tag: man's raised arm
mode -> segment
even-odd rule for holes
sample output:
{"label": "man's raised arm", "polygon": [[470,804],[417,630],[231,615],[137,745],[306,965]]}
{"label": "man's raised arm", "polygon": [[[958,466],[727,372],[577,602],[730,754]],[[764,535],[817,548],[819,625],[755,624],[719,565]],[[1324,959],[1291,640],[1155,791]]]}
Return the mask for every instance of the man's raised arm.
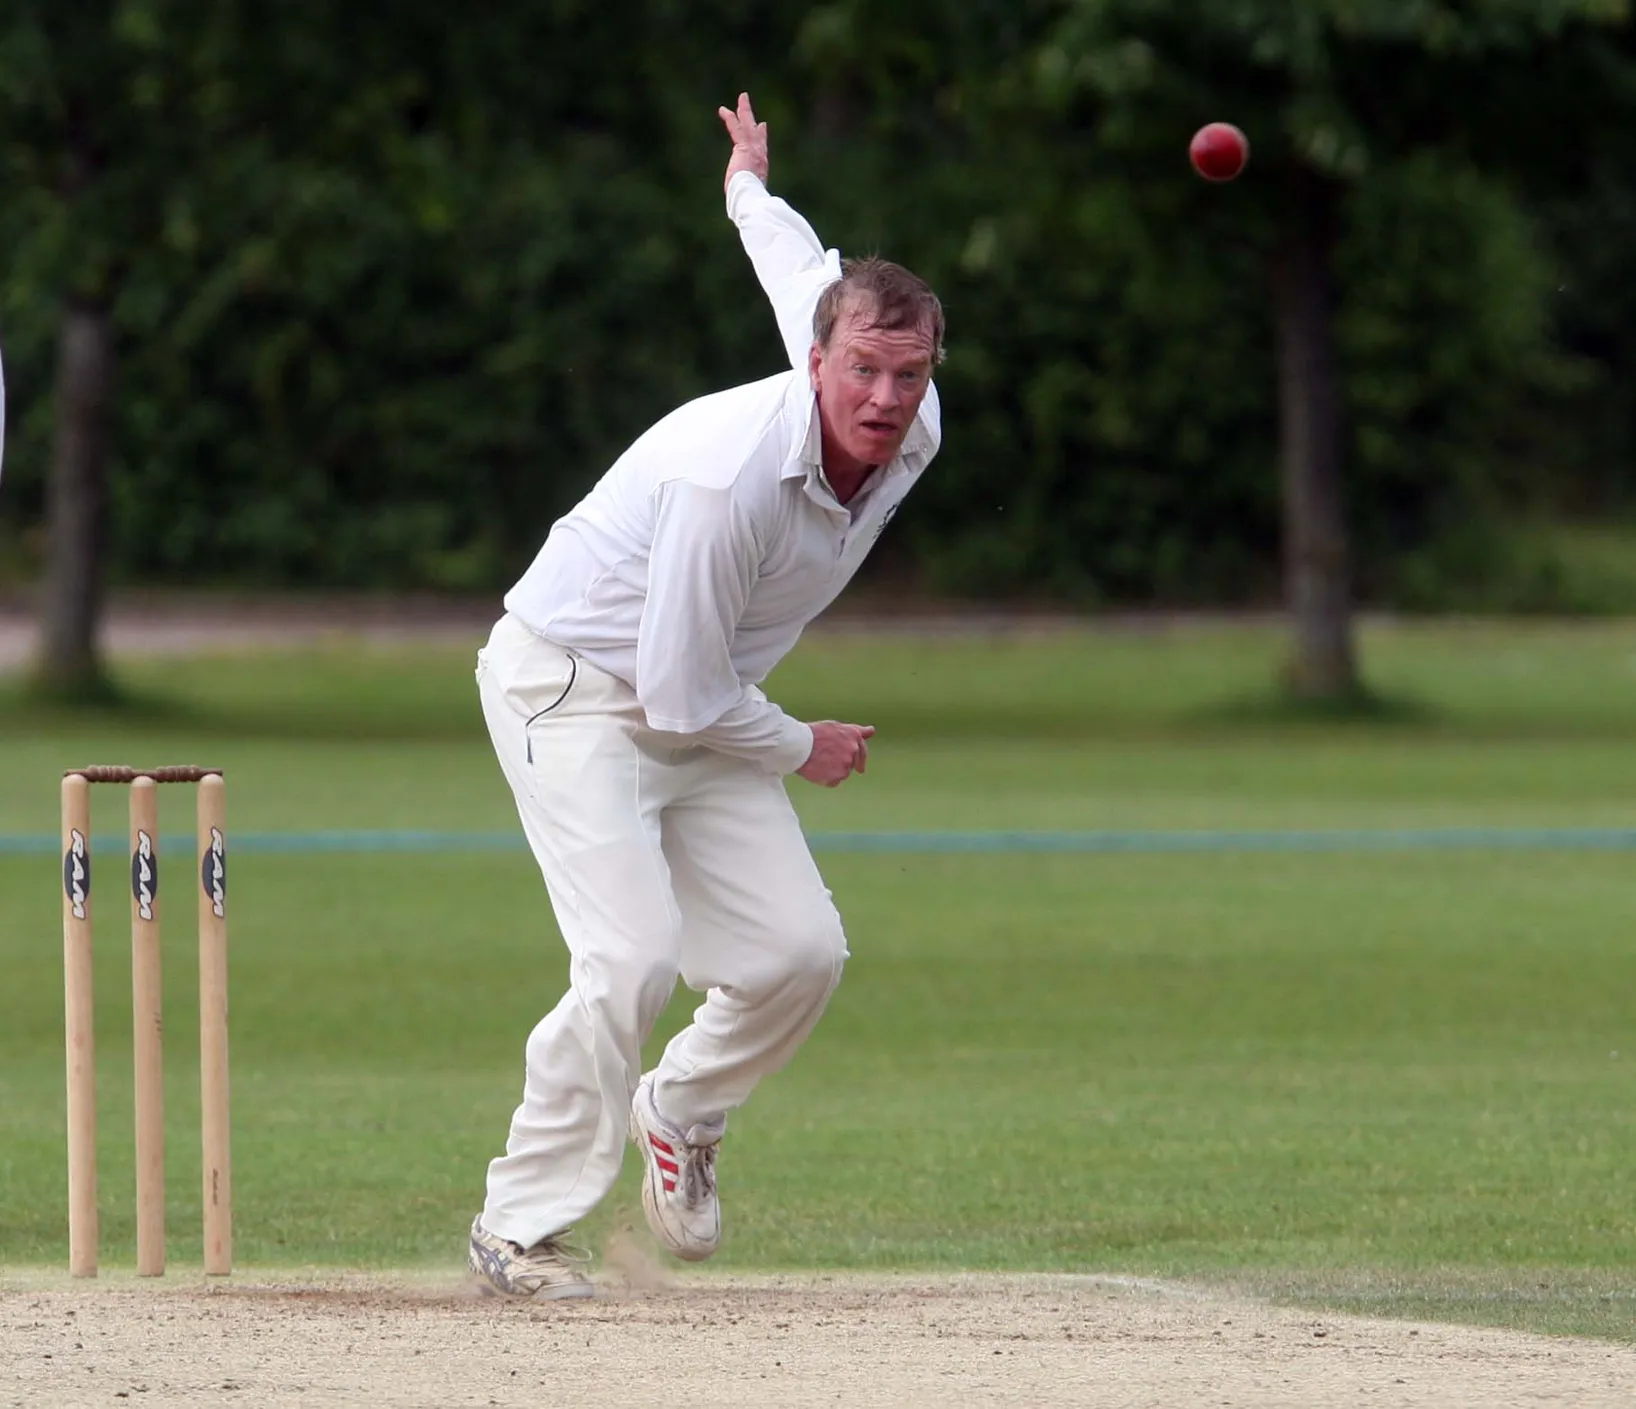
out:
{"label": "man's raised arm", "polygon": [[724,180],[729,217],[735,222],[758,279],[771,302],[791,367],[805,370],[813,338],[813,317],[821,291],[841,276],[840,254],[834,250],[826,251],[809,223],[783,200],[769,194],[766,185],[769,168],[766,123],[757,123],[747,94],[740,94],[736,111],[723,107],[718,110],[733,144]]}

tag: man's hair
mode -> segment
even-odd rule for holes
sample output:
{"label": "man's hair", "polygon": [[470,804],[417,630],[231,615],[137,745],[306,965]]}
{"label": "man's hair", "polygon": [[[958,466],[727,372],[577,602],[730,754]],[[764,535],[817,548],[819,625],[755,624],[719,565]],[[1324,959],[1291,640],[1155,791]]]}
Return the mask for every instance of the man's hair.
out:
{"label": "man's hair", "polygon": [[889,331],[925,328],[931,335],[934,365],[943,361],[944,314],[938,297],[924,281],[895,263],[874,257],[843,261],[841,279],[830,284],[821,294],[814,314],[814,338],[826,351],[840,315],[856,299],[857,305],[873,311],[867,326]]}

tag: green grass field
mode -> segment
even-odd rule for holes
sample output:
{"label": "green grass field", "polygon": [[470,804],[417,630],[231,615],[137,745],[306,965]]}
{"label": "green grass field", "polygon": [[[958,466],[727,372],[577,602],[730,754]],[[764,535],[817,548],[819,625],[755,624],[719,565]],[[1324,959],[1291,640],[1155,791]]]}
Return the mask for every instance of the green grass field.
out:
{"label": "green grass field", "polygon": [[[1470,850],[1148,854],[821,854],[847,923],[854,957],[828,1015],[796,1061],[737,1115],[723,1157],[728,1266],[1043,1269],[1208,1277],[1310,1304],[1636,1338],[1636,859],[1628,850]],[[1636,625],[1375,628],[1363,645],[1383,709],[1356,721],[1304,718],[1270,702],[1277,637],[1248,628],[955,639],[814,635],[772,681],[772,694],[808,717],[856,718],[881,728],[868,776],[833,792],[791,784],[814,833],[884,830],[1324,830],[1430,828],[1636,828]],[[564,957],[527,852],[450,850],[439,855],[241,854],[232,861],[233,1087],[238,1256],[245,1265],[430,1266],[454,1264],[519,1088],[522,1038],[565,983]],[[227,767],[236,833],[391,828],[503,833],[515,820],[474,706],[469,653],[360,654],[334,650],[128,667],[131,713],[51,717],[11,695],[0,704],[0,836],[53,834],[61,768],[95,761],[200,762]],[[61,1264],[66,1258],[58,863],[52,855],[0,855],[0,1265]],[[128,944],[125,909],[104,880],[98,1000],[104,1260],[133,1261]],[[171,1254],[184,1264],[200,1256],[191,914],[167,923]],[[591,1245],[641,1217],[633,1166],[584,1234]],[[123,831],[123,798],[101,790],[98,835]],[[164,831],[189,830],[188,795],[165,794]],[[685,1019],[693,996],[682,992],[656,1041]]]}

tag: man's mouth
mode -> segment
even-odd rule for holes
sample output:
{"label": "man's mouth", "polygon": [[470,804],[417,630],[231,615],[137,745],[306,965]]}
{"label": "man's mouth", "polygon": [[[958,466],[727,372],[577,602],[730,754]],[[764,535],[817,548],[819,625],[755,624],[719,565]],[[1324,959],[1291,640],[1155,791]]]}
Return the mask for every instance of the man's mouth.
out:
{"label": "man's mouth", "polygon": [[866,433],[878,438],[888,438],[894,436],[899,432],[897,426],[892,422],[880,420],[866,420],[861,423]]}

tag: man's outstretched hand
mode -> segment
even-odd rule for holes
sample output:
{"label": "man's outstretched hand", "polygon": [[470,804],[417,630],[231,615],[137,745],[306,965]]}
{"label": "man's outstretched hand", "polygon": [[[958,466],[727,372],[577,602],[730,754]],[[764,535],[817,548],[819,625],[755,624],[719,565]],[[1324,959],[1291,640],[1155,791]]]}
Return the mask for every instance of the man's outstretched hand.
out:
{"label": "man's outstretched hand", "polygon": [[768,179],[769,167],[767,129],[766,124],[756,122],[748,94],[740,93],[736,112],[724,107],[719,107],[718,112],[733,143],[733,147],[724,178],[724,189],[738,171],[748,171],[754,174],[766,185]]}

